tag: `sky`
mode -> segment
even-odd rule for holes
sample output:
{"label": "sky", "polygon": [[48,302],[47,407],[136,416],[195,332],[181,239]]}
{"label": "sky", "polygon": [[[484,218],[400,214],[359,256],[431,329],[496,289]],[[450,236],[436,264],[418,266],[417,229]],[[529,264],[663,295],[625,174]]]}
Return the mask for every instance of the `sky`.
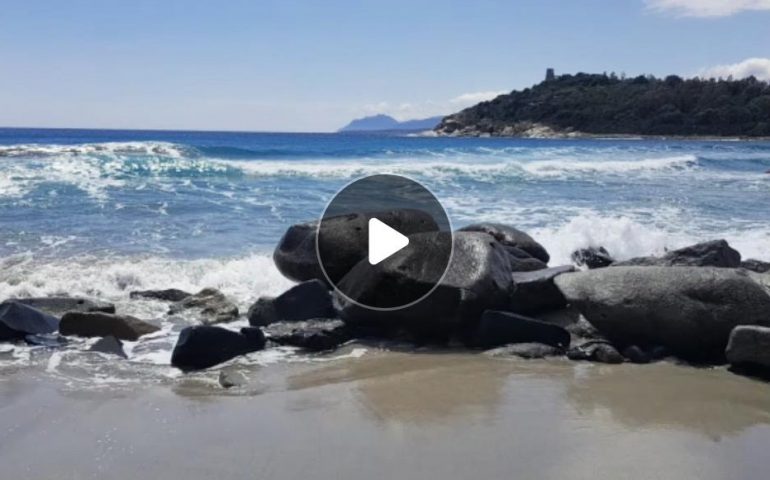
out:
{"label": "sky", "polygon": [[97,0],[3,0],[0,10],[0,126],[276,131],[334,131],[354,118],[382,112],[403,119],[448,114],[506,91],[524,88],[541,81],[548,66],[560,73],[591,72],[695,76],[756,76],[770,81],[770,0],[498,0],[295,1]]}

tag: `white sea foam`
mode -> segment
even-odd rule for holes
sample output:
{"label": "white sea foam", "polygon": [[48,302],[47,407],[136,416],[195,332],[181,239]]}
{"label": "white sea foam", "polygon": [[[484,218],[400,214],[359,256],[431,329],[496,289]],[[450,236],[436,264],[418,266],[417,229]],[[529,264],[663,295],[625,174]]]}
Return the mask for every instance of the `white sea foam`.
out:
{"label": "white sea foam", "polygon": [[21,144],[0,146],[0,157],[60,156],[65,155],[154,155],[177,158],[187,157],[196,155],[196,151],[190,147],[167,142],[141,141],[134,142],[111,142],[68,145],[58,144]]}

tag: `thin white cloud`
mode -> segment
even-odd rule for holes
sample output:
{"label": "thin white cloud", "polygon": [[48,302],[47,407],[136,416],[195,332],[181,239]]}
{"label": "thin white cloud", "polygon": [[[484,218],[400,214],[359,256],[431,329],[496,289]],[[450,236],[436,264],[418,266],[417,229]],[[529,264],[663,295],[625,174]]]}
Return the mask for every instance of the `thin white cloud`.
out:
{"label": "thin white cloud", "polygon": [[381,102],[364,105],[359,113],[364,115],[387,114],[401,121],[411,119],[417,119],[450,114],[476,104],[480,102],[492,99],[506,92],[507,91],[483,91],[465,93],[444,101],[432,101],[432,100],[417,102],[395,104],[387,102]]}
{"label": "thin white cloud", "polygon": [[750,76],[753,76],[760,80],[770,81],[770,58],[751,58],[732,64],[719,65],[703,69],[699,72],[698,76],[706,78],[726,78],[730,76],[736,79],[746,78]]}
{"label": "thin white cloud", "polygon": [[661,13],[671,13],[677,16],[696,17],[721,17],[728,16],[748,11],[755,11],[770,10],[770,0],[645,0],[648,7],[652,10]]}

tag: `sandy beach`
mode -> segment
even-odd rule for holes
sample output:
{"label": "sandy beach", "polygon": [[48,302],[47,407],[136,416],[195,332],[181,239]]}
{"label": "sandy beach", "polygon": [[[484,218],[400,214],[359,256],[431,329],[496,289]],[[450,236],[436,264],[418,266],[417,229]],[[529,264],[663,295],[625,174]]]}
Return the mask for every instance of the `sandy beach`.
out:
{"label": "sandy beach", "polygon": [[279,364],[241,369],[249,383],[226,391],[217,382],[217,370],[190,375],[159,385],[83,389],[26,369],[0,379],[0,456],[5,478],[83,479],[88,478],[240,479],[247,478],[293,479],[380,478],[460,479],[475,478],[681,479],[761,478],[769,463],[764,447],[770,438],[770,392],[765,384],[718,369],[694,369],[665,362],[651,365],[605,365],[558,360],[530,361],[465,353],[371,351],[362,357]]}

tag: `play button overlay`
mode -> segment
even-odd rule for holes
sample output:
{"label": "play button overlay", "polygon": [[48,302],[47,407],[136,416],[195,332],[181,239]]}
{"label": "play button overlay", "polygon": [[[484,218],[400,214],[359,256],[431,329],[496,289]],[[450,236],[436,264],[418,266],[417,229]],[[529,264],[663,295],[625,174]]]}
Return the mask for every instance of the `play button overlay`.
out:
{"label": "play button overlay", "polygon": [[369,219],[368,252],[368,260],[371,265],[377,264],[404,248],[409,244],[409,239],[397,231],[376,218]]}
{"label": "play button overlay", "polygon": [[400,175],[383,174],[369,176],[353,181],[336,193],[327,206],[319,222],[316,235],[316,250],[318,263],[324,276],[341,302],[351,302],[361,307],[374,310],[397,310],[414,305],[432,293],[446,274],[452,256],[452,230],[450,221],[442,205],[430,190],[415,180]]}

